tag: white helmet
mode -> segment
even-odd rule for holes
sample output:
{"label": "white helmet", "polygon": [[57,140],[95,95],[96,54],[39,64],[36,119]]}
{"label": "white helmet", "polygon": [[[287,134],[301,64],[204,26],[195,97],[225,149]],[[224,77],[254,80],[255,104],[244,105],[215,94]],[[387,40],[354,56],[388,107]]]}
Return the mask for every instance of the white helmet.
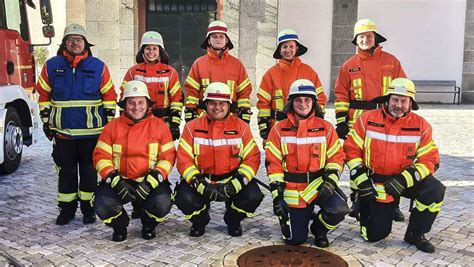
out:
{"label": "white helmet", "polygon": [[293,40],[294,41],[298,44],[298,49],[296,52],[295,56],[300,56],[306,53],[308,49],[308,48],[301,43],[298,36],[297,32],[292,29],[284,29],[278,33],[277,40],[277,47],[275,51],[274,52],[273,57],[276,59],[281,59],[280,48],[282,43]]}
{"label": "white helmet", "polygon": [[316,102],[317,96],[316,89],[313,83],[310,81],[306,79],[300,79],[296,80],[291,84],[290,89],[288,96],[287,102],[284,107],[283,112],[286,113],[293,109],[293,99],[297,96],[302,96],[304,95],[313,97],[314,101],[313,106],[317,106]]}
{"label": "white helmet", "polygon": [[157,45],[164,49],[164,43],[161,34],[155,31],[149,31],[144,33],[141,39],[141,42],[140,47],[144,46],[145,45]]}
{"label": "white helmet", "polygon": [[231,94],[230,89],[227,84],[220,82],[211,82],[207,87],[204,94],[203,101],[209,100],[213,100],[226,101],[230,103],[232,103]]}
{"label": "white helmet", "polygon": [[84,36],[82,37],[87,38],[85,28],[81,25],[76,23],[72,23],[72,24],[67,25],[64,30],[64,34],[63,36],[65,37],[72,34]]}
{"label": "white helmet", "polygon": [[136,80],[132,80],[128,82],[127,82],[124,87],[123,96],[121,100],[118,104],[121,108],[125,108],[125,102],[127,97],[140,97],[142,96],[146,98],[150,101],[151,101],[148,91],[147,85],[144,82]]}
{"label": "white helmet", "polygon": [[203,42],[200,47],[203,49],[207,49],[208,45],[208,40],[209,36],[213,33],[222,33],[226,34],[228,41],[227,46],[230,50],[234,47],[228,35],[228,27],[226,23],[222,21],[217,20],[210,23],[207,30],[206,38]]}

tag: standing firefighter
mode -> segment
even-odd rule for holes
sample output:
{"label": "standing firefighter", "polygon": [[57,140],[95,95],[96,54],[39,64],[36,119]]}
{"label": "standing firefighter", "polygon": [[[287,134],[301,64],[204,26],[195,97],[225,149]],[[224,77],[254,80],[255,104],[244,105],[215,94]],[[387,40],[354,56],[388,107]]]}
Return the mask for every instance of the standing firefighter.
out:
{"label": "standing firefighter", "polygon": [[140,49],[136,56],[137,65],[130,68],[125,75],[121,88],[122,94],[126,83],[131,80],[139,80],[145,82],[147,85],[151,99],[154,103],[151,108],[153,114],[161,119],[168,124],[174,140],[179,139],[180,133],[181,113],[183,105],[183,96],[177,73],[175,69],[168,65],[169,61],[169,56],[165,50],[162,36],[158,32],[150,31],[144,33],[141,40]]}
{"label": "standing firefighter", "polygon": [[[65,28],[62,42],[56,56],[48,60],[42,70],[36,88],[39,94],[40,113],[43,123],[43,129],[48,139],[53,140],[53,151],[52,156],[57,168],[59,177],[58,186],[58,197],[60,213],[55,224],[62,225],[67,224],[75,215],[79,199],[84,224],[95,222],[95,216],[90,201],[97,186],[97,174],[92,163],[92,153],[97,142],[98,137],[106,123],[114,118],[117,96],[107,66],[100,60],[92,56],[90,47],[94,46],[88,42],[84,27],[77,24],[70,24]],[[78,187],[78,170],[80,178]]]}
{"label": "standing firefighter", "polygon": [[206,108],[203,101],[203,97],[206,87],[213,82],[219,82],[226,83],[231,90],[230,96],[233,103],[231,111],[236,114],[247,123],[249,123],[251,114],[250,107],[250,95],[252,91],[252,87],[244,66],[240,60],[229,54],[229,51],[234,47],[228,35],[228,29],[226,24],[221,21],[213,21],[208,26],[206,38],[200,47],[207,50],[207,54],[198,58],[193,64],[186,80],[185,86],[187,95],[185,106],[185,120],[190,121],[203,112]]}
{"label": "standing firefighter", "polygon": [[301,43],[297,34],[294,30],[289,29],[285,29],[278,34],[277,41],[277,47],[272,57],[279,60],[275,65],[266,72],[262,79],[258,93],[258,97],[257,108],[259,109],[258,118],[259,131],[262,139],[266,140],[269,132],[275,121],[279,121],[285,119],[287,115],[282,111],[286,103],[292,82],[298,79],[305,79],[309,80],[316,86],[317,102],[323,112],[327,99],[317,73],[313,69],[312,67],[302,62],[300,56],[307,52],[307,47]]}
{"label": "standing firefighter", "polygon": [[[378,33],[375,22],[370,19],[362,19],[357,22],[354,27],[354,35],[352,43],[357,46],[357,53],[346,61],[341,68],[335,86],[335,106],[337,125],[336,130],[338,134],[339,138],[345,139],[349,131],[353,126],[358,116],[367,110],[376,109],[378,105],[369,101],[375,97],[382,96],[387,92],[388,86],[393,79],[400,77],[406,77],[403,69],[398,59],[393,55],[383,51],[380,43],[385,42],[387,39]],[[358,207],[358,192],[352,188],[351,199],[353,202],[349,215],[355,217]],[[397,208],[394,218],[397,221],[404,221],[404,214]]]}
{"label": "standing firefighter", "polygon": [[415,200],[415,208],[412,209],[404,239],[407,243],[416,245],[419,250],[430,253],[434,251],[434,246],[424,237],[425,233],[429,232],[434,221],[441,208],[445,191],[443,184],[433,176],[439,165],[439,151],[432,138],[432,129],[429,123],[411,111],[419,109],[415,99],[415,87],[412,81],[404,78],[397,78],[392,81],[385,96],[375,98],[373,103],[383,103],[382,109],[370,111],[363,114],[358,118],[344,145],[344,150],[347,157],[347,164],[350,169],[350,177],[352,186],[357,187],[360,192],[360,206],[359,213],[361,233],[365,240],[372,242],[379,241],[391,233],[392,220],[396,207],[396,201],[402,196]]}
{"label": "standing firefighter", "polygon": [[140,215],[142,226],[141,234],[144,239],[153,239],[156,235],[155,228],[157,224],[163,221],[170,210],[172,205],[170,184],[167,179],[175,160],[175,150],[170,132],[163,121],[151,115],[148,111],[149,107],[153,104],[149,96],[146,84],[140,81],[130,81],[125,85],[122,101],[118,103],[120,107],[125,109],[122,115],[107,125],[101,135],[94,151],[94,163],[102,179],[94,199],[94,208],[100,219],[114,230],[112,240],[119,242],[125,240],[127,236],[127,227],[130,219],[122,205],[128,202],[140,202],[139,206],[144,207]]}
{"label": "standing firefighter", "polygon": [[[332,125],[319,117],[321,111],[317,103],[317,94],[314,84],[308,80],[300,79],[292,83],[284,110],[288,118],[275,125],[270,131],[265,149],[266,153],[267,171],[272,192],[274,212],[279,218],[285,244],[298,245],[303,243],[307,240],[309,220],[314,219],[310,228],[315,237],[315,245],[319,247],[329,247],[327,232],[336,228],[337,224],[343,220],[348,211],[346,197],[337,185],[344,162],[344,154],[336,133]],[[313,212],[315,205],[321,206],[319,211],[314,217]]]}
{"label": "standing firefighter", "polygon": [[177,185],[175,201],[177,206],[192,223],[189,236],[197,237],[204,234],[206,226],[210,221],[209,210],[211,201],[225,201],[226,209],[224,220],[228,227],[228,234],[232,236],[242,236],[241,220],[253,214],[264,198],[254,178],[260,165],[260,152],[253,138],[249,125],[237,117],[230,115],[231,91],[225,83],[214,82],[207,87],[203,98],[207,114],[186,124],[179,143],[177,159],[177,168],[182,177],[181,183]]}

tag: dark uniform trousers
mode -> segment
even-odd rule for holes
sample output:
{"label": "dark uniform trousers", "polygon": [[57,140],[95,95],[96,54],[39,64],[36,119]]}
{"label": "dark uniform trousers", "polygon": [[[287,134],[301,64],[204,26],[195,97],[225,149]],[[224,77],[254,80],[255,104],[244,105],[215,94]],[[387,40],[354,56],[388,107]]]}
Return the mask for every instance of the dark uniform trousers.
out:
{"label": "dark uniform trousers", "polygon": [[67,139],[55,138],[53,148],[52,156],[56,166],[59,178],[58,181],[58,205],[61,213],[65,213],[71,216],[75,214],[78,204],[78,198],[81,204],[80,207],[83,215],[93,215],[93,210],[90,201],[97,187],[97,173],[93,165],[92,156],[98,138],[76,139]]}
{"label": "dark uniform trousers", "polygon": [[[310,204],[303,208],[290,208],[289,223],[280,219],[280,225],[285,243],[291,245],[299,245],[306,242],[308,235],[308,227],[310,220],[314,220],[310,227],[312,234],[316,236],[319,235],[325,235],[328,231],[336,228],[337,224],[344,220],[345,216],[348,212],[347,198],[343,192],[338,188],[335,192],[326,202],[321,204],[317,203],[317,198]],[[320,209],[317,214],[313,213],[315,205],[319,205]]]}
{"label": "dark uniform trousers", "polygon": [[[116,229],[123,229],[128,227],[130,219],[123,207],[124,204],[115,189],[111,188],[108,184],[101,182],[97,191],[94,197],[93,203],[94,209],[98,217],[107,225]],[[152,228],[165,219],[165,217],[171,209],[172,206],[170,182],[166,181],[161,183],[155,188],[151,190],[146,200],[142,201],[137,196],[136,205],[143,207],[143,211],[140,215],[141,222],[143,227]],[[139,184],[133,181],[127,180],[129,184],[135,187]]]}
{"label": "dark uniform trousers", "polygon": [[[420,234],[428,233],[431,229],[436,217],[440,210],[444,197],[446,188],[441,182],[431,175],[429,175],[412,187],[407,189],[402,192],[402,196],[411,199],[415,201],[415,206],[411,211],[409,222],[407,228],[407,232],[419,233]],[[394,202],[390,203],[381,203],[375,201],[368,203],[361,202],[360,211],[360,222],[361,234],[368,242],[375,242],[383,239],[391,233],[391,229],[395,206]]]}
{"label": "dark uniform trousers", "polygon": [[[211,201],[201,194],[184,180],[183,180],[175,187],[175,202],[177,206],[193,224],[203,227],[208,224],[210,220],[209,211],[210,203]],[[262,201],[264,196],[255,180],[251,180],[248,184],[244,186],[240,192],[233,196],[229,200],[225,202],[226,206],[226,211],[224,215],[224,220],[227,225],[232,226],[238,226],[244,218],[248,217],[248,213],[254,213]]]}

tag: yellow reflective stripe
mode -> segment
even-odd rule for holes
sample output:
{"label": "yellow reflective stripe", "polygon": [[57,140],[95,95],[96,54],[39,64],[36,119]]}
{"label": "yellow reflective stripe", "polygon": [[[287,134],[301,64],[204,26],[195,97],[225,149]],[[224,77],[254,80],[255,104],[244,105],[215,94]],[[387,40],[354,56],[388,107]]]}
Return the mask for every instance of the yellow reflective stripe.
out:
{"label": "yellow reflective stripe", "polygon": [[235,188],[236,192],[240,192],[242,189],[242,184],[237,179],[233,179],[231,178],[230,182],[233,186]]}
{"label": "yellow reflective stripe", "polygon": [[275,98],[276,110],[281,111],[283,110],[284,106],[283,91],[281,89],[277,89],[276,91],[275,89]]}
{"label": "yellow reflective stripe", "polygon": [[356,144],[360,149],[363,149],[364,141],[356,132],[357,131],[350,131],[349,136],[351,136]]}
{"label": "yellow reflective stripe", "polygon": [[282,173],[273,173],[268,175],[269,179],[269,183],[278,182],[284,182],[284,174]]}
{"label": "yellow reflective stripe", "polygon": [[101,106],[102,104],[102,100],[77,100],[65,101],[61,101],[51,100],[51,105],[54,107],[84,107],[91,106],[89,107],[97,106]]}
{"label": "yellow reflective stripe", "polygon": [[[365,226],[360,225],[360,226],[361,236],[365,239],[363,240],[368,241],[367,232],[367,230]],[[360,220],[359,223],[360,224]]]}
{"label": "yellow reflective stripe", "polygon": [[51,115],[50,116],[55,119],[54,120],[56,128],[61,128],[61,118],[62,108],[58,107],[53,107],[51,111]]}
{"label": "yellow reflective stripe", "polygon": [[282,154],[278,148],[270,141],[267,141],[266,144],[265,149],[269,151],[272,154],[279,160],[281,161],[282,159]]}
{"label": "yellow reflective stripe", "polygon": [[206,79],[201,79],[201,84],[204,86],[206,86],[210,84],[210,79],[208,78],[204,78]]}
{"label": "yellow reflective stripe", "polygon": [[172,168],[172,166],[170,162],[166,160],[161,160],[157,163],[156,167],[159,167],[163,169],[168,173],[170,173]]}
{"label": "yellow reflective stripe", "polygon": [[95,192],[91,192],[79,191],[78,196],[79,194],[79,199],[83,201],[88,201],[92,200],[94,193]]}
{"label": "yellow reflective stripe", "polygon": [[120,170],[121,159],[122,149],[122,145],[118,144],[114,144],[112,145],[113,151],[113,165],[119,172]]}
{"label": "yellow reflective stripe", "polygon": [[196,81],[190,76],[188,76],[186,80],[186,82],[194,88],[194,89],[199,90],[200,88],[200,84]]}
{"label": "yellow reflective stripe", "polygon": [[423,179],[430,174],[430,171],[425,164],[421,163],[415,163],[414,166],[419,173],[420,175],[420,180]]}
{"label": "yellow reflective stripe", "polygon": [[169,98],[168,93],[169,83],[170,82],[166,81],[164,83],[164,88],[165,88],[164,92],[163,105],[164,107],[168,107],[169,105]]}
{"label": "yellow reflective stripe", "polygon": [[102,141],[98,141],[96,145],[96,147],[101,149],[108,153],[108,154],[112,154],[112,147],[106,143]]}
{"label": "yellow reflective stripe", "polygon": [[433,140],[426,145],[417,149],[416,154],[416,158],[419,158],[426,154],[430,152],[434,149],[437,149],[437,147]]}
{"label": "yellow reflective stripe", "polygon": [[271,115],[271,113],[270,109],[260,109],[258,115],[258,117],[270,117]]}
{"label": "yellow reflective stripe", "polygon": [[347,162],[346,163],[346,164],[349,168],[351,170],[360,165],[362,165],[362,158],[355,158]]}
{"label": "yellow reflective stripe", "polygon": [[353,116],[351,120],[349,120],[349,127],[353,127],[353,126],[355,123],[357,119],[363,112],[363,110],[361,109],[355,109],[354,112]]}
{"label": "yellow reflective stripe", "polygon": [[299,201],[299,192],[296,190],[285,189],[284,194],[284,199],[287,204],[292,205],[298,205]]}
{"label": "yellow reflective stripe", "polygon": [[158,151],[159,147],[158,143],[149,143],[148,148],[149,151],[148,156],[149,160],[148,161],[148,169],[154,169],[158,156]]}
{"label": "yellow reflective stripe", "polygon": [[169,150],[170,149],[174,148],[174,146],[173,142],[170,142],[166,144],[161,147],[161,152],[163,153]]}
{"label": "yellow reflective stripe", "polygon": [[237,86],[237,92],[239,93],[250,84],[250,80],[248,78],[244,80],[241,84]]}
{"label": "yellow reflective stripe", "polygon": [[199,103],[199,99],[195,97],[188,95],[187,94],[186,101],[187,106],[188,104],[192,104],[197,105]]}
{"label": "yellow reflective stripe", "polygon": [[195,175],[199,174],[199,171],[195,165],[191,165],[191,166],[185,169],[182,175],[185,180],[189,183],[190,183],[192,179]]}
{"label": "yellow reflective stripe", "polygon": [[116,107],[116,102],[114,101],[103,101],[102,103],[104,108],[109,109],[115,109]]}
{"label": "yellow reflective stripe", "polygon": [[77,200],[78,196],[78,193],[76,192],[74,193],[58,193],[58,201],[61,202],[71,202]]}
{"label": "yellow reflective stripe", "polygon": [[339,180],[339,178],[336,174],[332,173],[329,175],[328,174],[328,178],[329,178],[335,182],[337,184]]}
{"label": "yellow reflective stripe", "polygon": [[[364,150],[365,156],[365,165],[369,168],[371,168],[370,160],[371,158],[371,153],[370,146],[372,138],[366,138],[364,143],[365,151]],[[354,132],[355,134],[355,131],[351,131]]]}
{"label": "yellow reflective stripe", "polygon": [[180,87],[180,84],[178,80],[173,86],[170,91],[170,93],[173,97],[175,95]]}
{"label": "yellow reflective stripe", "polygon": [[52,128],[62,134],[64,134],[72,136],[76,136],[93,135],[98,135],[102,132],[103,128],[103,127],[88,129],[60,129],[52,127]]}
{"label": "yellow reflective stripe", "polygon": [[338,225],[331,225],[324,221],[322,215],[322,214],[321,212],[318,216],[319,221],[329,230],[333,230],[337,228],[335,227]]}
{"label": "yellow reflective stripe", "polygon": [[429,210],[427,211],[434,213],[439,212],[444,201],[442,201],[438,203],[433,202],[433,203],[429,205],[425,205],[419,201],[420,200],[415,199],[415,206],[418,211],[422,212],[427,209]]}
{"label": "yellow reflective stripe", "polygon": [[327,152],[327,143],[321,143],[320,146],[320,169],[324,169],[324,168],[326,165],[327,156],[326,158]]}
{"label": "yellow reflective stripe", "polygon": [[324,90],[322,86],[321,86],[317,88],[316,89],[316,94],[319,95],[322,93],[324,93]]}
{"label": "yellow reflective stripe", "polygon": [[188,215],[185,214],[185,219],[189,219],[188,220],[192,218],[193,216],[198,215],[202,212],[207,209],[207,204],[205,204],[203,208],[199,210],[193,212],[192,214]]}
{"label": "yellow reflective stripe", "polygon": [[250,100],[247,98],[241,98],[243,99],[239,99],[237,102],[238,107],[250,108]]}
{"label": "yellow reflective stripe", "polygon": [[152,214],[145,209],[144,208],[145,213],[151,218],[155,220],[155,221],[159,223],[160,222],[162,222],[166,220],[166,218],[164,217],[158,217]]}
{"label": "yellow reflective stripe", "polygon": [[39,81],[40,84],[43,89],[47,92],[51,92],[51,86],[50,88],[49,84],[46,83],[42,76],[40,76],[38,81]]}
{"label": "yellow reflective stripe", "polygon": [[249,181],[254,177],[255,177],[255,171],[249,166],[245,164],[241,164],[238,170],[238,172],[244,174]]}
{"label": "yellow reflective stripe", "polygon": [[37,103],[39,104],[39,107],[40,111],[44,110],[46,108],[50,108],[50,106],[51,102],[49,101],[44,101],[46,102],[41,102]]}
{"label": "yellow reflective stripe", "polygon": [[355,178],[353,182],[354,182],[354,183],[357,187],[357,189],[359,185],[364,182],[368,180],[369,180],[369,178],[366,173],[362,173],[362,174]]}
{"label": "yellow reflective stripe", "polygon": [[102,126],[103,125],[101,116],[100,116],[98,112],[99,110],[100,109],[96,108],[94,110],[94,115],[97,121],[98,126]]}
{"label": "yellow reflective stripe", "polygon": [[263,89],[261,88],[259,88],[258,93],[258,95],[262,96],[265,100],[270,101],[271,101],[271,95]]}
{"label": "yellow reflective stripe", "polygon": [[334,103],[334,107],[336,112],[341,112],[339,111],[345,112],[343,111],[347,112],[349,108],[349,102],[346,102],[338,101]]}
{"label": "yellow reflective stripe", "polygon": [[339,150],[341,147],[340,142],[338,141],[336,141],[332,147],[326,152],[327,157],[330,158],[336,154]]}
{"label": "yellow reflective stripe", "polygon": [[103,159],[98,161],[95,167],[98,172],[101,172],[104,168],[108,167],[112,167],[114,166],[111,160]]}
{"label": "yellow reflective stripe", "polygon": [[239,208],[234,205],[234,201],[232,201],[231,204],[231,208],[237,211],[238,212],[243,213],[248,217],[252,217],[253,215],[253,213],[249,212],[246,211]]}
{"label": "yellow reflective stripe", "polygon": [[235,81],[231,80],[228,80],[227,83],[228,87],[229,85],[230,91],[231,99],[234,99],[235,91]]}
{"label": "yellow reflective stripe", "polygon": [[317,192],[318,187],[325,181],[321,178],[323,177],[319,177],[308,184],[306,188],[300,193],[301,197],[305,200],[305,202],[309,203],[310,200],[314,197]]}
{"label": "yellow reflective stripe", "polygon": [[117,218],[122,214],[122,210],[116,215],[111,217],[104,220],[103,221],[104,225],[105,224],[109,223],[109,225],[112,221],[113,220]]}
{"label": "yellow reflective stripe", "polygon": [[319,105],[320,108],[322,113],[325,114],[326,113],[325,106],[323,105]]}
{"label": "yellow reflective stripe", "polygon": [[386,95],[388,88],[392,80],[392,77],[388,76],[383,76],[383,94],[381,95]]}
{"label": "yellow reflective stripe", "polygon": [[179,147],[181,147],[188,155],[192,157],[194,156],[193,153],[192,147],[184,140],[186,139],[181,138],[179,141]]}
{"label": "yellow reflective stripe", "polygon": [[129,81],[124,80],[121,85],[121,87],[120,85],[122,92],[125,86],[128,82]]}
{"label": "yellow reflective stripe", "polygon": [[325,167],[326,170],[333,169],[333,170],[337,170],[338,172],[342,172],[343,168],[343,166],[337,163],[331,162],[332,163],[328,163]]}
{"label": "yellow reflective stripe", "polygon": [[[380,201],[386,201],[387,199],[387,195],[385,191],[384,185],[382,184],[373,184],[374,188],[376,192],[376,199]],[[365,174],[364,174],[365,176],[367,175]]]}
{"label": "yellow reflective stripe", "polygon": [[86,122],[87,128],[93,128],[93,120],[92,109],[89,105],[87,108],[86,106],[86,117],[87,115]]}
{"label": "yellow reflective stripe", "polygon": [[362,100],[362,79],[355,79],[352,81],[353,89],[354,87],[355,99],[358,100]]}
{"label": "yellow reflective stripe", "polygon": [[147,180],[148,184],[149,182],[152,188],[156,188],[159,184],[159,182],[156,178],[151,175],[147,175],[146,178],[146,182]]}
{"label": "yellow reflective stripe", "polygon": [[171,109],[181,111],[183,106],[183,103],[181,102],[172,102],[170,106]]}
{"label": "yellow reflective stripe", "polygon": [[412,187],[414,185],[414,181],[412,175],[407,171],[405,170],[401,173],[405,180],[408,188]]}
{"label": "yellow reflective stripe", "polygon": [[288,155],[288,148],[287,143],[281,143],[281,147],[282,155],[286,155],[284,156]]}
{"label": "yellow reflective stripe", "polygon": [[100,89],[101,94],[104,94],[110,90],[113,86],[113,84],[112,79],[108,79],[110,80]]}
{"label": "yellow reflective stripe", "polygon": [[255,141],[252,138],[249,142],[244,148],[241,153],[241,155],[242,159],[246,159],[249,153],[253,150],[256,145]]}

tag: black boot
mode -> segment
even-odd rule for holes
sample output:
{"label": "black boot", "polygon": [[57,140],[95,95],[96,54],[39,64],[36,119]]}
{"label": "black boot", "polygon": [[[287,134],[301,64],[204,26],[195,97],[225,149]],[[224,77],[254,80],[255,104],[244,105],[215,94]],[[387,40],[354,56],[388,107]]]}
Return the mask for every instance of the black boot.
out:
{"label": "black boot", "polygon": [[56,224],[59,225],[65,225],[69,223],[74,217],[74,214],[72,214],[68,212],[62,211],[58,216],[56,220]]}
{"label": "black boot", "polygon": [[127,228],[114,228],[114,231],[112,237],[112,241],[118,242],[122,242],[122,241],[126,240],[127,236]]}
{"label": "black boot", "polygon": [[329,246],[329,242],[327,237],[326,234],[317,234],[319,235],[315,235],[315,237],[314,244],[318,247],[324,248]]}
{"label": "black boot", "polygon": [[358,219],[359,208],[360,206],[359,193],[358,191],[354,191],[351,195],[354,197],[351,197],[352,201],[352,206],[350,207],[348,215],[351,217]]}
{"label": "black boot", "polygon": [[410,244],[415,245],[418,250],[428,253],[433,253],[435,250],[434,246],[425,238],[424,234],[420,233],[408,232],[406,232],[404,239],[404,241]]}
{"label": "black boot", "polygon": [[83,224],[90,224],[95,222],[96,220],[96,216],[93,214],[88,214],[86,215],[87,214],[83,215]]}
{"label": "black boot", "polygon": [[240,224],[236,225],[229,225],[227,226],[228,234],[231,236],[235,237],[242,236],[242,228]]}
{"label": "black boot", "polygon": [[399,205],[397,205],[396,207],[395,205],[394,212],[394,216],[393,220],[399,222],[401,222],[405,220],[405,216],[404,215],[400,209]]}
{"label": "black boot", "polygon": [[156,232],[154,226],[153,228],[149,227],[142,227],[141,234],[143,239],[148,240],[152,239],[156,237]]}
{"label": "black boot", "polygon": [[192,237],[197,237],[202,236],[205,232],[205,225],[203,225],[193,224],[191,228],[190,229],[190,234],[188,234]]}

